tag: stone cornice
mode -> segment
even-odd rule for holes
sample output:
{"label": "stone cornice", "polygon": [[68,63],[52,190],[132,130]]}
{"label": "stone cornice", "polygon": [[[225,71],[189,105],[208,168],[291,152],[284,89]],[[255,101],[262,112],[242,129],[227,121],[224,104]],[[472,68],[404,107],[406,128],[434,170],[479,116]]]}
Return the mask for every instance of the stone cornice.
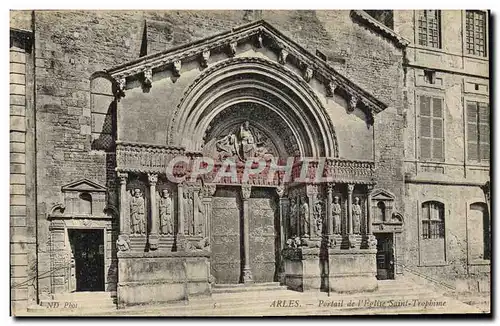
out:
{"label": "stone cornice", "polygon": [[378,33],[387,38],[397,47],[403,49],[407,47],[410,43],[410,41],[404,38],[396,33],[391,29],[376,20],[363,10],[352,10],[351,15],[353,19],[357,21]]}
{"label": "stone cornice", "polygon": [[181,63],[195,60],[199,62],[202,67],[206,67],[206,61],[210,53],[225,53],[230,57],[234,54],[235,44],[252,41],[257,48],[262,46],[267,47],[278,54],[282,64],[292,64],[298,67],[303,73],[303,78],[307,81],[313,77],[325,85],[327,96],[331,96],[332,85],[350,101],[352,97],[356,99],[356,104],[366,108],[374,114],[380,112],[388,106],[380,101],[345,77],[340,74],[330,65],[305,49],[270,25],[266,22],[261,20],[237,27],[229,31],[150,55],[129,62],[106,70],[116,82],[115,87],[118,96],[123,96],[127,78],[133,79],[144,76],[145,71],[150,71],[171,70],[174,76],[180,74]]}

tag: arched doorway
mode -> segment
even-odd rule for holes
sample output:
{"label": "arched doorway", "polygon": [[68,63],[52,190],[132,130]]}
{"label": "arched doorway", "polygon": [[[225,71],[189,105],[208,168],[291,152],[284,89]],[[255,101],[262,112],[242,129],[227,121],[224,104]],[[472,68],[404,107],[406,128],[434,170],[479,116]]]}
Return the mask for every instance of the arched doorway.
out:
{"label": "arched doorway", "polygon": [[[234,58],[223,61],[204,72],[187,90],[177,108],[169,127],[169,145],[185,147],[187,151],[200,152],[218,162],[230,158],[243,165],[246,159],[286,159],[290,157],[338,157],[337,140],[329,117],[312,89],[300,76],[279,64],[260,58]],[[252,183],[251,188],[247,195],[242,195],[242,186],[217,181],[217,189],[213,198],[210,224],[211,260],[211,272],[218,284],[245,282],[250,271],[252,282],[277,282],[282,238],[280,229],[279,206],[275,187],[267,184]]]}

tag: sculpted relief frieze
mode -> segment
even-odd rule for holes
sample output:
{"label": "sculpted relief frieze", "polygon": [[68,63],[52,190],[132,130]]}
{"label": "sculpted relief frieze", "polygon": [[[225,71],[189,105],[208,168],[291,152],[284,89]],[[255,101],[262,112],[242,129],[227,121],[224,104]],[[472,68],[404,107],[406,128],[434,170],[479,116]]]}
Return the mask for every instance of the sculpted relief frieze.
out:
{"label": "sculpted relief frieze", "polygon": [[[218,114],[207,129],[204,139],[205,139],[204,154],[220,160],[231,158],[242,161],[252,157],[267,159],[283,156],[293,155],[298,153],[298,146],[297,141],[291,131],[277,115],[277,114],[255,103],[241,103],[241,104],[227,109]],[[279,131],[279,136],[276,131]]]}
{"label": "sculpted relief frieze", "polygon": [[262,132],[255,128],[250,126],[250,123],[247,121],[239,126],[238,130],[220,138],[215,143],[216,149],[219,154],[219,159],[223,160],[229,157],[237,158],[242,161],[244,161],[249,158],[255,157],[264,158],[271,158],[274,156],[271,149],[267,148],[272,144],[270,141]]}

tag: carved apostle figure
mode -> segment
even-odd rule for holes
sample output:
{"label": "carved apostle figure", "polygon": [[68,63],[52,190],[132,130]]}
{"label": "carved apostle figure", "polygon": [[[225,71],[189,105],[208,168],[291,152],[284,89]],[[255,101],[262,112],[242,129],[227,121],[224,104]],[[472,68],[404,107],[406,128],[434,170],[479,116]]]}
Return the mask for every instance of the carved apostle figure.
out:
{"label": "carved apostle figure", "polygon": [[195,205],[195,209],[197,210],[198,218],[198,231],[197,229],[198,235],[200,235],[202,234],[202,229],[204,222],[204,218],[205,208],[202,201],[202,195],[200,191],[198,194],[199,195],[195,197],[197,198]]}
{"label": "carved apostle figure", "polygon": [[339,198],[340,197],[336,196],[333,199],[332,210],[333,230],[334,234],[340,234],[341,232],[341,206],[339,202]]}
{"label": "carved apostle figure", "polygon": [[142,191],[136,187],[133,192],[133,196],[130,203],[130,216],[132,227],[132,233],[137,234],[145,234],[146,229],[145,226],[145,206],[144,199],[142,195]]}
{"label": "carved apostle figure", "polygon": [[301,213],[301,217],[302,223],[299,223],[304,226],[302,231],[302,235],[308,235],[309,233],[309,227],[310,223],[309,218],[309,206],[307,202],[307,197],[302,197]]}
{"label": "carved apostle figure", "polygon": [[314,235],[319,238],[322,234],[323,220],[323,201],[319,198],[318,197],[314,205],[313,218],[314,216]]}
{"label": "carved apostle figure", "polygon": [[161,197],[159,203],[159,208],[160,222],[161,226],[160,231],[161,234],[165,234],[172,235],[174,232],[173,228],[172,207],[172,201],[168,189],[163,189],[161,193]]}
{"label": "carved apostle figure", "polygon": [[359,197],[355,197],[354,203],[352,206],[352,213],[353,229],[353,233],[355,234],[359,234],[360,232],[360,228],[361,216],[362,212],[361,207],[359,203],[360,201]]}
{"label": "carved apostle figure", "polygon": [[193,235],[194,233],[194,224],[193,203],[193,193],[191,192],[184,192],[184,228],[185,226],[184,234]]}

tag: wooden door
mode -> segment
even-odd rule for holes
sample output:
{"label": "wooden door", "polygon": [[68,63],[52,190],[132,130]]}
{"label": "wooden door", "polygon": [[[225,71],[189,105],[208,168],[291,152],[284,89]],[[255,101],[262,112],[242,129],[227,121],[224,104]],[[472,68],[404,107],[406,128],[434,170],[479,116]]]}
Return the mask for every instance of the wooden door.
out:
{"label": "wooden door", "polygon": [[215,282],[219,284],[236,283],[240,283],[241,271],[241,250],[243,249],[241,245],[241,207],[238,188],[227,188],[217,189],[212,202],[211,233],[211,249],[212,253],[211,260],[211,273],[215,278]]}

